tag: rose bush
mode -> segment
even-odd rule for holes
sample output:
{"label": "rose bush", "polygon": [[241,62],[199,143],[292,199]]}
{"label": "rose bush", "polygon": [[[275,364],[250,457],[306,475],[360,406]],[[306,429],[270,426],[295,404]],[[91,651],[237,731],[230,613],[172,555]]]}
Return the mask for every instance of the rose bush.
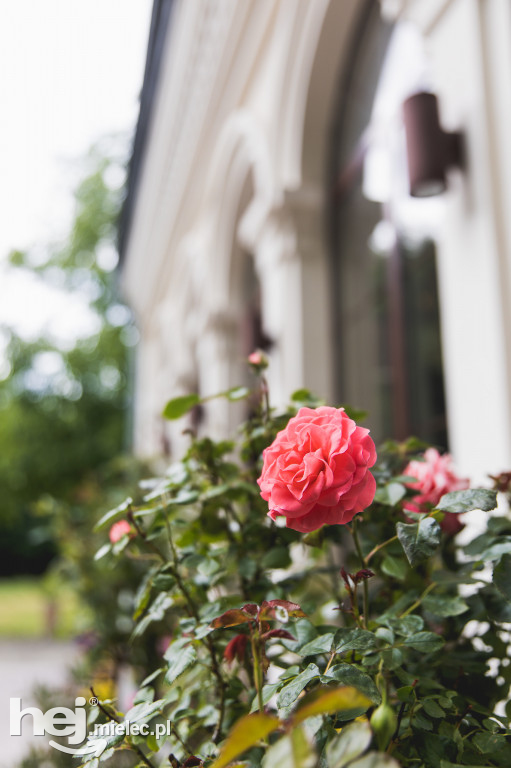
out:
{"label": "rose bush", "polygon": [[[421,459],[423,448],[415,439],[402,443],[389,442],[377,450],[353,410],[328,408],[301,389],[283,414],[270,410],[263,363],[252,368],[258,377],[254,392],[230,390],[223,395],[231,400],[246,396],[252,413],[237,444],[191,435],[189,451],[167,474],[144,483],[145,498],[136,504],[130,498],[105,515],[96,527],[107,530],[118,520],[128,521],[132,534],[103,545],[96,556],[103,563],[125,557],[145,570],[133,602],[133,647],[153,636],[157,662],[132,667],[138,686],[132,707],[124,712],[114,698],[89,711],[92,718],[125,722],[164,726],[160,735],[116,734],[86,766],[94,768],[107,759],[115,768],[126,754],[141,768],[203,766],[207,768],[420,768],[507,768],[511,763],[508,645],[511,616],[511,520],[489,514],[496,504],[496,492],[482,488],[452,491],[403,510],[418,495],[431,494],[433,486],[409,487],[413,462]],[[462,548],[439,526],[442,519],[478,508],[487,513],[487,530]],[[201,399],[188,394],[168,403],[166,417],[180,418]],[[284,515],[286,528],[272,522]],[[164,651],[160,638],[172,638]]]}
{"label": "rose bush", "polygon": [[343,408],[338,409],[324,406],[316,409],[304,407],[290,420],[285,429],[279,432],[271,445],[263,451],[263,467],[258,483],[261,489],[261,495],[269,504],[269,515],[273,520],[284,515],[287,527],[302,532],[311,532],[326,524],[346,524],[373,501],[376,485],[373,475],[368,471],[376,462],[376,450],[368,429],[361,428],[348,416]]}

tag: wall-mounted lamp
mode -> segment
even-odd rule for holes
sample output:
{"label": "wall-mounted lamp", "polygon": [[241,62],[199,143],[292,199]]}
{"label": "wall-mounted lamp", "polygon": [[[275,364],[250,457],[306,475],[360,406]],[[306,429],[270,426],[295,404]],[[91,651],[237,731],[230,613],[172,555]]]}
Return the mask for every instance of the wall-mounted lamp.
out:
{"label": "wall-mounted lamp", "polygon": [[410,184],[410,194],[415,197],[424,197],[441,194],[447,187],[446,171],[450,167],[463,167],[462,137],[461,133],[447,133],[440,127],[437,97],[431,93],[421,92],[411,96],[403,103],[403,112],[406,138],[408,165]]}

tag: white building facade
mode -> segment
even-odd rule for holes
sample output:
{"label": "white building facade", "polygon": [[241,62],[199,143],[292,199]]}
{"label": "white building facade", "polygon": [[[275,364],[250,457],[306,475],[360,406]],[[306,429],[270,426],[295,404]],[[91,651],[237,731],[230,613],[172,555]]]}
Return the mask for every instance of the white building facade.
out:
{"label": "white building facade", "polygon": [[[138,148],[138,174],[132,176],[131,202],[123,239],[122,285],[138,321],[141,336],[135,394],[135,450],[153,456],[168,444],[179,453],[182,425],[167,425],[160,416],[166,400],[193,391],[209,395],[246,382],[246,356],[256,345],[267,348],[272,403],[282,405],[296,388],[307,387],[333,404],[345,402],[370,410],[368,422],[377,439],[414,433],[451,450],[460,471],[476,480],[511,467],[511,161],[511,4],[504,0],[177,0],[169,4],[169,22],[152,54],[156,69],[146,131]],[[446,171],[447,189],[434,198],[414,199],[408,193],[402,102],[421,90],[436,94],[443,129],[462,133],[463,161]],[[234,429],[240,412],[220,399],[207,408],[204,430],[217,436]],[[156,0],[153,27],[164,3]]]}

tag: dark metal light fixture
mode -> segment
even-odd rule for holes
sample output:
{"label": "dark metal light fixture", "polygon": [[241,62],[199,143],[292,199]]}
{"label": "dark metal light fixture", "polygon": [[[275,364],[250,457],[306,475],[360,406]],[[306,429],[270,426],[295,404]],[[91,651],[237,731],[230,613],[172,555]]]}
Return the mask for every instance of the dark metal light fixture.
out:
{"label": "dark metal light fixture", "polygon": [[459,132],[453,133],[445,132],[440,125],[437,98],[433,93],[421,92],[411,96],[403,103],[403,110],[410,184],[410,194],[415,197],[425,197],[441,194],[447,187],[446,171],[450,167],[462,167],[462,137]]}

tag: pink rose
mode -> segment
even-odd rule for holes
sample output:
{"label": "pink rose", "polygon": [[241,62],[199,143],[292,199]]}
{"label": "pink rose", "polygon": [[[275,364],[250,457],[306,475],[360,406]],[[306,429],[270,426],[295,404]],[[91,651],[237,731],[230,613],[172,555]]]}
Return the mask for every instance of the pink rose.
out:
{"label": "pink rose", "polygon": [[[402,474],[409,476],[416,477],[418,481],[406,483],[407,487],[418,490],[418,494],[410,501],[405,502],[403,506],[405,510],[419,513],[428,512],[430,508],[435,507],[445,493],[469,488],[469,480],[465,478],[460,478],[455,474],[451,456],[447,454],[442,455],[434,448],[428,448],[424,454],[424,461],[412,460]],[[463,528],[463,524],[459,519],[458,513],[446,513],[440,527],[447,533],[453,536]]]}
{"label": "pink rose", "polygon": [[109,536],[111,543],[114,544],[120,540],[124,535],[131,535],[133,531],[131,526],[127,520],[119,520],[118,522],[114,523],[110,529]]}
{"label": "pink rose", "polygon": [[376,461],[375,446],[368,429],[360,428],[342,409],[324,406],[316,409],[304,407],[289,422],[286,428],[278,433],[273,443],[263,453],[263,467],[261,476],[258,480],[262,496],[269,504],[269,516],[274,520],[279,516],[286,516],[287,527],[302,532],[311,532],[326,524],[344,524],[350,522],[354,515],[368,507],[373,500],[376,488],[374,477],[368,470]]}

